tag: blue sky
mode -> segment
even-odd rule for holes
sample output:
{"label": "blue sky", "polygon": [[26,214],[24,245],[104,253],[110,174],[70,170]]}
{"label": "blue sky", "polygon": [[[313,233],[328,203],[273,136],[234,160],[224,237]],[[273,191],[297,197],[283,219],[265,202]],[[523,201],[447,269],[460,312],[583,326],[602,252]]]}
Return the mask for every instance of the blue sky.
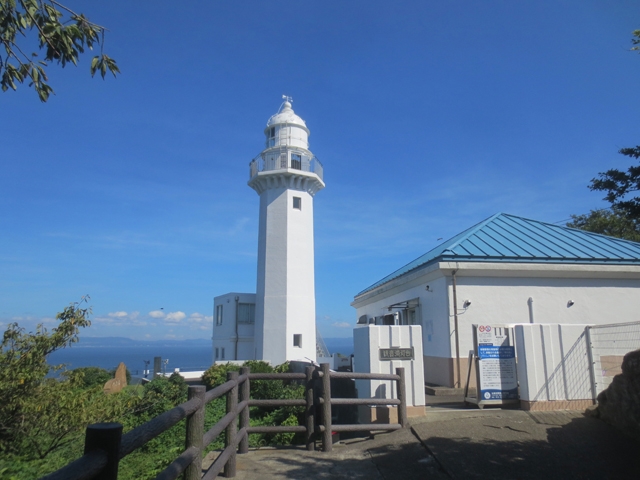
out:
{"label": "blue sky", "polygon": [[434,1],[267,1],[65,2],[107,28],[106,53],[117,59],[122,75],[104,80],[89,77],[90,54],[74,67],[48,69],[55,95],[44,105],[27,86],[0,95],[0,327],[14,320],[31,329],[39,321],[51,326],[56,312],[89,293],[94,323],[84,335],[158,339],[211,337],[212,297],[231,291],[254,292],[256,279],[258,195],[247,186],[249,161],[262,150],[265,122],[280,106],[282,93],[293,96],[293,107],[311,129],[310,148],[324,164],[326,187],[315,198],[316,297],[318,326],[324,337],[350,336],[356,311],[349,305],[356,293],[455,234],[499,211],[549,222],[565,221],[570,215],[608,206],[586,185],[599,171],[631,164],[617,149],[638,144],[640,55],[629,51],[631,32],[639,27],[640,2],[628,0]]}

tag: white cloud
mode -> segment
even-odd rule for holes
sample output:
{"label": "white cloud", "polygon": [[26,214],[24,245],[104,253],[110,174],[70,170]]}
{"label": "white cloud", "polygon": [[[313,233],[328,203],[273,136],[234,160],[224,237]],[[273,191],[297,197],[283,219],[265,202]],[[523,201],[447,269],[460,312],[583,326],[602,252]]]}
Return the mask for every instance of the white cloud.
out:
{"label": "white cloud", "polygon": [[113,317],[103,316],[97,316],[92,319],[93,323],[113,324],[114,324],[114,320]]}
{"label": "white cloud", "polygon": [[108,313],[108,316],[118,318],[127,317],[127,312],[123,311],[118,311],[116,312]]}
{"label": "white cloud", "polygon": [[156,310],[149,312],[148,315],[153,318],[163,318],[165,315],[163,311],[159,310]]}
{"label": "white cloud", "polygon": [[198,312],[193,312],[189,317],[189,322],[196,323],[210,322],[213,320],[213,316],[207,316],[202,314]]}
{"label": "white cloud", "polygon": [[181,311],[176,311],[178,312],[171,312],[166,315],[165,320],[166,323],[180,323],[183,319],[187,318],[185,313]]}
{"label": "white cloud", "polygon": [[348,322],[335,322],[331,325],[334,327],[341,328],[347,328],[352,327],[352,324]]}

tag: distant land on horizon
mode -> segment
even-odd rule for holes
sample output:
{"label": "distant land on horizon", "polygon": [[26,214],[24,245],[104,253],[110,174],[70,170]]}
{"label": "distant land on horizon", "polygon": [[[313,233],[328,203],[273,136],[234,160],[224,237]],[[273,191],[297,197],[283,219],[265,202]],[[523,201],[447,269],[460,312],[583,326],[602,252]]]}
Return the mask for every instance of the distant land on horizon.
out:
{"label": "distant land on horizon", "polygon": [[[134,347],[142,345],[170,345],[174,346],[185,345],[211,345],[211,339],[163,339],[159,340],[133,339],[125,337],[83,337],[81,336],[78,343],[71,345],[74,347],[112,347],[116,346],[125,347]],[[353,342],[353,337],[329,337],[323,339],[327,346],[338,347],[351,346]]]}

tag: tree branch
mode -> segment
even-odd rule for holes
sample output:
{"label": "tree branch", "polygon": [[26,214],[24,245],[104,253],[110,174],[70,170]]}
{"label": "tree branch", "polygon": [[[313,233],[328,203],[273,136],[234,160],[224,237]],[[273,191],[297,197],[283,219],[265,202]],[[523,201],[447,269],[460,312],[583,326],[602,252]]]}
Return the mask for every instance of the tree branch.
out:
{"label": "tree branch", "polygon": [[49,38],[42,29],[36,20],[31,14],[25,4],[23,0],[19,0],[26,13],[39,31],[42,36],[46,41],[51,48],[55,51],[57,55],[61,55],[60,54],[53,44],[51,42]]}

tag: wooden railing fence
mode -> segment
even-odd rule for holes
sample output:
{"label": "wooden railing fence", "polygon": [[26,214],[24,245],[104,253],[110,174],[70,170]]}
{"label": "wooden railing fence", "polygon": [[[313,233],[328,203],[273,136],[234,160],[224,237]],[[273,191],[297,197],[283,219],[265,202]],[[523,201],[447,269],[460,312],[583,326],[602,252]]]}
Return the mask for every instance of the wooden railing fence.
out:
{"label": "wooden railing fence", "polygon": [[[84,456],[41,480],[117,480],[119,461],[123,458],[186,418],[186,449],[168,467],[157,476],[155,480],[174,480],[184,473],[184,480],[209,480],[214,478],[224,469],[225,478],[236,477],[236,454],[248,453],[248,435],[252,433],[305,433],[306,450],[315,450],[316,435],[321,434],[323,451],[328,452],[332,450],[332,432],[377,431],[402,429],[407,423],[407,417],[404,368],[396,368],[396,374],[373,374],[330,371],[328,364],[322,364],[320,368],[308,366],[305,373],[250,373],[249,368],[242,367],[239,372],[228,372],[225,383],[207,392],[204,386],[189,386],[187,401],[123,435],[121,423],[104,423],[91,425],[86,429]],[[332,425],[331,405],[397,405],[399,424],[360,424]],[[331,398],[331,378],[397,381],[397,399],[357,398]],[[305,425],[291,426],[262,426],[250,427],[250,406],[272,407],[293,406],[305,407]],[[250,384],[251,380],[305,380],[305,399],[250,400]],[[226,414],[208,431],[204,433],[205,404],[226,394]],[[202,476],[203,450],[223,432],[225,432],[225,448]],[[314,383],[321,381],[321,396],[314,401]],[[320,407],[322,422],[316,425],[316,410]]]}

